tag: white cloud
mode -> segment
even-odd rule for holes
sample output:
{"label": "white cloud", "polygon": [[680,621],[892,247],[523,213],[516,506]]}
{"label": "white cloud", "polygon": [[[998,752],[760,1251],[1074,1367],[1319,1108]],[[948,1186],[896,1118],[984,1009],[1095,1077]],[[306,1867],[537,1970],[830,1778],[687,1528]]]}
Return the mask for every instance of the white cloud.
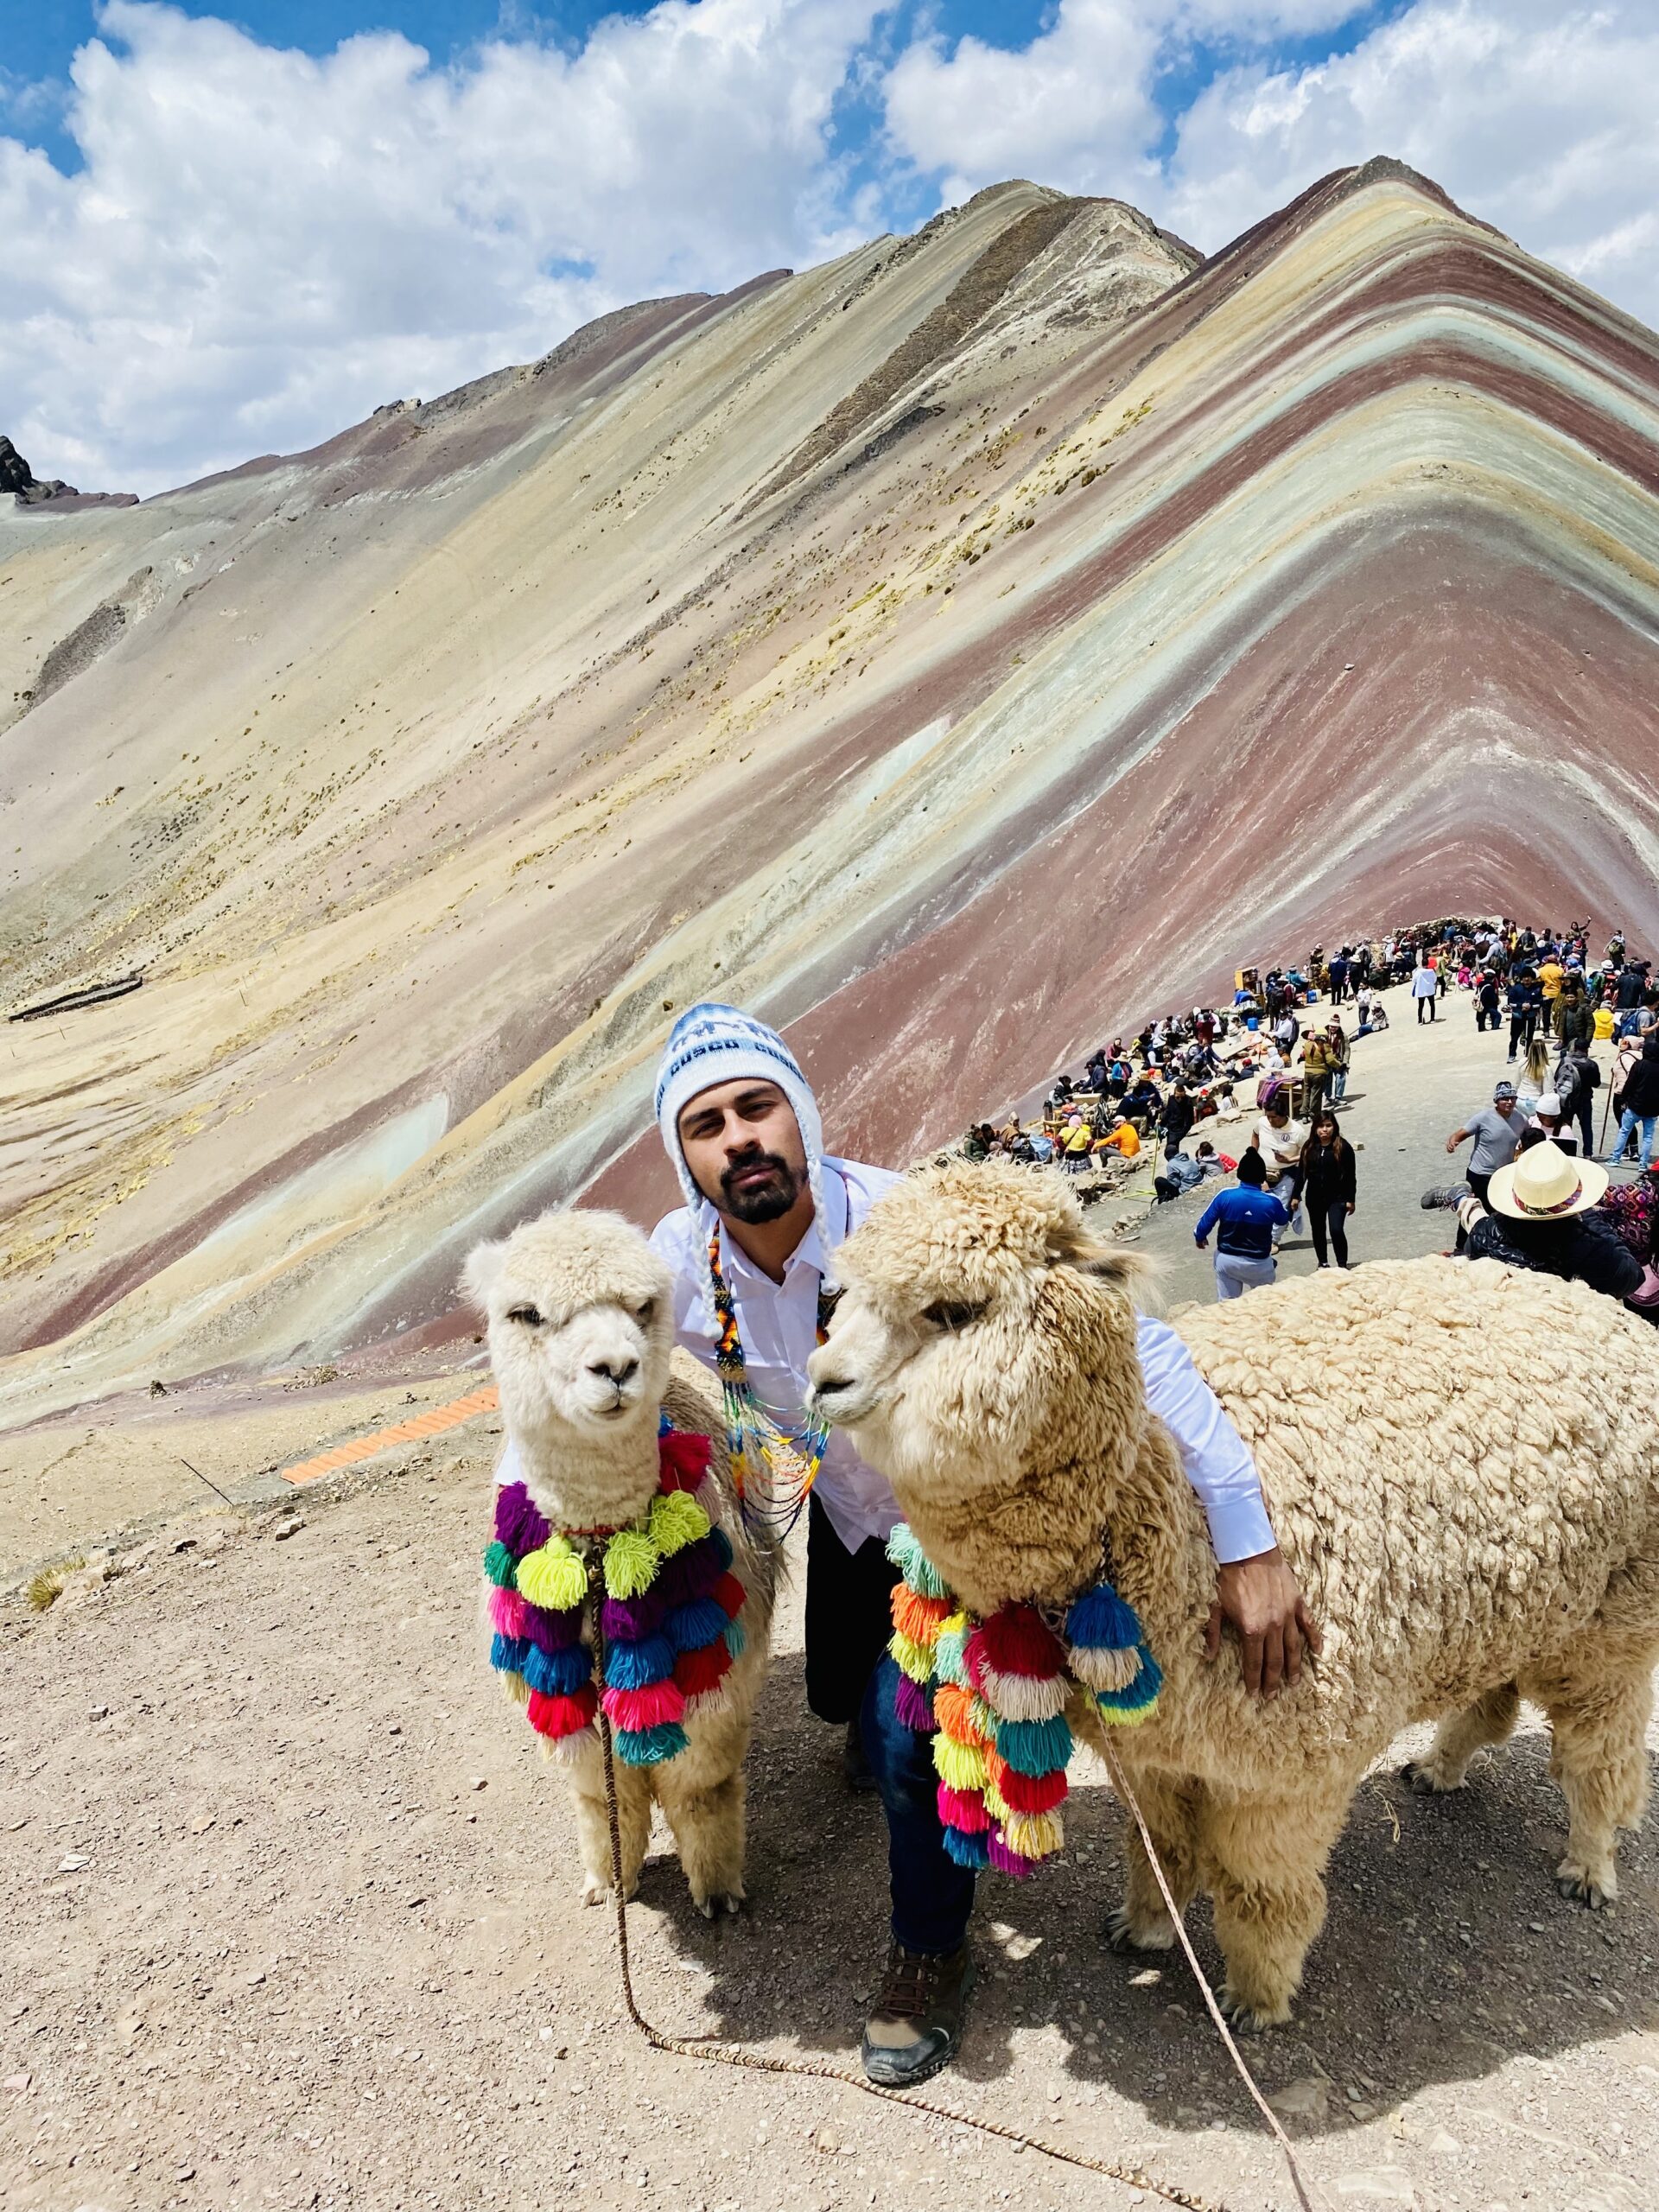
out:
{"label": "white cloud", "polygon": [[602,22],[574,56],[543,44],[495,42],[448,72],[396,33],[353,38],[324,60],[268,48],[226,23],[134,0],[111,0],[75,61],[67,120],[86,165],[68,178],[16,139],[0,139],[0,222],[14,310],[0,328],[0,374],[12,436],[38,467],[97,488],[152,489],[257,452],[315,442],[390,397],[434,391],[549,346],[585,317],[650,293],[728,286],[770,264],[817,257],[849,242],[823,186],[831,106],[874,10],[858,0],[665,0],[645,17]]}
{"label": "white cloud", "polygon": [[1659,322],[1653,207],[1659,199],[1659,130],[1656,129],[1656,87],[1659,87],[1659,17],[1649,0],[1611,0],[1562,12],[1558,0],[1421,0],[1345,55],[1297,73],[1243,67],[1213,81],[1183,117],[1161,213],[1211,247],[1330,168],[1378,153],[1393,153],[1436,180],[1459,203],[1651,322]]}
{"label": "white cloud", "polygon": [[[79,49],[62,114],[85,159],[71,177],[16,137],[0,137],[0,214],[11,312],[0,323],[0,423],[40,469],[94,487],[149,491],[254,454],[315,442],[391,397],[434,391],[546,348],[590,315],[656,292],[727,287],[779,262],[801,265],[890,225],[931,193],[946,201],[1012,175],[1127,198],[1211,250],[1335,167],[1385,151],[1414,162],[1471,211],[1659,323],[1658,14],[1647,0],[1413,0],[1344,54],[1311,67],[1285,65],[1282,43],[1370,20],[1376,0],[1058,0],[1040,32],[1019,51],[948,35],[950,1],[920,33],[863,0],[664,0],[646,16],[602,21],[572,53],[529,35],[499,39],[446,69],[395,32],[355,37],[321,60],[265,46],[227,23],[137,0],[106,0],[99,37]],[[885,111],[885,168],[838,139],[837,101]],[[18,130],[62,92],[0,80],[0,109]],[[1160,102],[1200,65],[1217,71],[1172,126]]]}

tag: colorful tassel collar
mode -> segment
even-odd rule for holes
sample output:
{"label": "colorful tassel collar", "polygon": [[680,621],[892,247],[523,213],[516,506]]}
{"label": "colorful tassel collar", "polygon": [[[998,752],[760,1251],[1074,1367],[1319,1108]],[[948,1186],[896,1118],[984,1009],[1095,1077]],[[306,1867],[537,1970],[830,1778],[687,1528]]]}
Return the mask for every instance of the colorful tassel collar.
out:
{"label": "colorful tassel collar", "polygon": [[[596,1713],[603,1705],[619,1758],[633,1766],[658,1764],[686,1748],[684,1718],[724,1695],[724,1678],[745,1642],[738,1616],[746,1599],[728,1539],[715,1524],[720,1501],[709,1473],[710,1439],[671,1429],[664,1420],[659,1433],[658,1492],[643,1518],[616,1531],[554,1531],[520,1481],[497,1491],[493,1538],[484,1555],[493,1630],[491,1662],[551,1754],[572,1761],[597,1745]],[[606,1662],[603,1683],[595,1683],[588,1602],[592,1578]]]}
{"label": "colorful tassel collar", "polygon": [[1138,1726],[1154,1711],[1162,1679],[1134,1611],[1104,1578],[1064,1608],[1047,1612],[1027,1603],[1008,1604],[980,1623],[958,1604],[906,1523],[893,1529],[887,1550],[903,1579],[893,1587],[892,1654],[900,1671],[897,1717],[917,1732],[931,1733],[945,1848],[958,1864],[1022,1877],[1063,1847],[1062,1807],[1073,1741],[1065,1712],[1074,1685],[1089,1694],[1106,1722]]}

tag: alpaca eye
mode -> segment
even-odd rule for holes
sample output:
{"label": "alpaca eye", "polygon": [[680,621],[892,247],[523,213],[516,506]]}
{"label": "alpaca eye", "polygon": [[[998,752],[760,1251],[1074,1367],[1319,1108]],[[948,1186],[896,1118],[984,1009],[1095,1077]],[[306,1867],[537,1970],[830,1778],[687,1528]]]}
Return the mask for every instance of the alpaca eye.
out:
{"label": "alpaca eye", "polygon": [[922,1318],[932,1326],[944,1331],[959,1331],[967,1327],[981,1317],[986,1309],[984,1305],[938,1301],[924,1309]]}
{"label": "alpaca eye", "polygon": [[539,1327],[543,1322],[543,1315],[533,1304],[518,1304],[509,1309],[507,1316],[508,1320],[522,1323],[531,1327]]}
{"label": "alpaca eye", "polygon": [[647,1298],[635,1311],[635,1317],[642,1327],[649,1327],[654,1319],[656,1311],[656,1300]]}

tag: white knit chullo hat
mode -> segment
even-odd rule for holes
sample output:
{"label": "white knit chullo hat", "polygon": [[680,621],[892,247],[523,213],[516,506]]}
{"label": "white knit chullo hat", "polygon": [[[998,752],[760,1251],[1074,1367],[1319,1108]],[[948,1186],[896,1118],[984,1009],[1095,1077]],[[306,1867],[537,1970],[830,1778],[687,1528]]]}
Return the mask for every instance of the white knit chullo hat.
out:
{"label": "white knit chullo hat", "polygon": [[701,1002],[679,1017],[671,1030],[656,1082],[655,1110],[662,1139],[694,1219],[705,1201],[687,1166],[678,1135],[678,1118],[689,1102],[714,1086],[746,1078],[763,1078],[778,1085],[789,1103],[799,1128],[820,1241],[827,1259],[831,1246],[823,1203],[821,1119],[816,1098],[794,1055],[776,1031],[738,1008],[718,1002]]}

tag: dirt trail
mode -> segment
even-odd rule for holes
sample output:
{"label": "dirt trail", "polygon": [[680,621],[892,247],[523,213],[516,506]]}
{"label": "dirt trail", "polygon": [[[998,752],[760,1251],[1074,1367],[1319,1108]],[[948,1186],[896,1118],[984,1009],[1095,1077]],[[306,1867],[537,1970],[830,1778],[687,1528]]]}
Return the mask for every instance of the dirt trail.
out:
{"label": "dirt trail", "polygon": [[[582,1910],[563,1791],[484,1667],[477,1598],[494,1417],[296,1494],[259,1473],[304,1446],[397,1416],[405,1392],[340,1377],[310,1390],[154,1408],[152,1433],[178,1445],[188,1419],[199,1461],[246,1503],[178,1516],[181,1497],[42,1617],[4,1600],[0,1898],[9,1934],[0,1997],[0,2203],[28,2212],[149,2212],[149,2208],[627,2206],[671,2200],[694,2212],[982,2202],[1109,2207],[1130,2194],[824,2084],[753,2078],[650,2053],[621,2019],[608,1915]],[[1659,1863],[1652,1825],[1625,1849],[1618,1915],[1597,1922],[1560,1902],[1548,1880],[1563,1821],[1535,1724],[1451,1802],[1417,1801],[1385,1770],[1365,1785],[1331,1870],[1332,1914],[1295,2025],[1249,2047],[1330,2206],[1471,2212],[1643,2212],[1659,2154],[1659,2007],[1651,1999]],[[1150,2170],[1245,2212],[1290,2199],[1183,1968],[1101,1952],[1120,1815],[1096,1770],[1080,1773],[1065,1862],[1024,1888],[987,1883],[975,1934],[985,1973],[959,2070],[940,2086],[971,2108]],[[717,1932],[695,1917],[660,1835],[634,1917],[641,1999],[664,2026],[849,2060],[884,1936],[886,1866],[878,1810],[842,1791],[834,1738],[804,1712],[798,1587],[786,1605],[752,1768],[752,1914]],[[1362,1252],[1435,1247],[1441,1219],[1414,1210],[1441,1129],[1496,1055],[1464,1020],[1434,1038],[1402,1027],[1377,1042],[1350,1127],[1363,1144]],[[43,1503],[59,1532],[86,1542],[101,1528],[132,1424],[111,1421],[50,1478]],[[1160,1211],[1147,1239],[1190,1249],[1191,1201]],[[454,1371],[413,1385],[420,1405],[454,1395]],[[1203,1909],[1197,1939],[1211,1972],[1219,1965]]]}

